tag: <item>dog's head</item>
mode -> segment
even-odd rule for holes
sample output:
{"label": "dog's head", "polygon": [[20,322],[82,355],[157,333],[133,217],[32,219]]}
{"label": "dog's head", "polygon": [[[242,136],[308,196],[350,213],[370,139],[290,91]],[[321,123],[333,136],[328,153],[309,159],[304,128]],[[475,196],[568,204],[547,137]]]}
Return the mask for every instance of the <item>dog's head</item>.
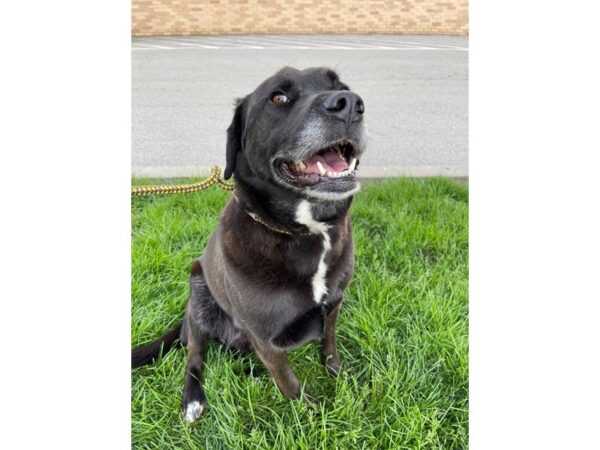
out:
{"label": "dog's head", "polygon": [[346,85],[340,81],[338,75],[332,70],[324,68],[314,68],[302,70],[286,67],[262,83],[255,91],[238,101],[233,120],[227,131],[227,144],[225,180],[233,174],[241,181],[255,179],[274,184],[302,196],[319,199],[334,200],[346,198],[358,190],[359,186],[355,179],[355,170],[366,144],[366,129],[363,116],[365,109],[363,100]]}

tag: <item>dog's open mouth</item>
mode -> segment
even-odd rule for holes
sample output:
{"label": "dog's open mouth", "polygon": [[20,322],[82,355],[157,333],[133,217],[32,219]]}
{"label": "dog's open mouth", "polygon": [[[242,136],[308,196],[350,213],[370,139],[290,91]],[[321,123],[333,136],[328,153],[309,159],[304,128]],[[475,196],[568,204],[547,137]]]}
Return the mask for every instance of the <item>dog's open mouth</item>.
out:
{"label": "dog's open mouth", "polygon": [[355,175],[357,163],[355,147],[349,140],[343,139],[334,144],[321,150],[309,157],[303,160],[289,160],[281,162],[281,170],[290,181],[301,186],[311,186],[326,181],[334,181],[340,179],[353,179]]}

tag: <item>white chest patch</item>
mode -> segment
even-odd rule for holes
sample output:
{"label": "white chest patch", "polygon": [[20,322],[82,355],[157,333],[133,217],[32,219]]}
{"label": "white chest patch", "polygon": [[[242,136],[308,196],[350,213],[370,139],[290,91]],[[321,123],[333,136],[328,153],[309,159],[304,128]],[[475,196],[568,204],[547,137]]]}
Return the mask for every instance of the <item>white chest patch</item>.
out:
{"label": "white chest patch", "polygon": [[320,233],[323,237],[323,251],[320,258],[317,269],[312,278],[312,286],[314,301],[319,304],[323,297],[327,292],[326,278],[327,266],[324,261],[327,254],[331,248],[330,237],[328,232],[329,226],[324,223],[314,220],[311,210],[311,204],[305,200],[301,200],[296,211],[296,221],[301,224],[305,225],[312,233],[316,234]]}

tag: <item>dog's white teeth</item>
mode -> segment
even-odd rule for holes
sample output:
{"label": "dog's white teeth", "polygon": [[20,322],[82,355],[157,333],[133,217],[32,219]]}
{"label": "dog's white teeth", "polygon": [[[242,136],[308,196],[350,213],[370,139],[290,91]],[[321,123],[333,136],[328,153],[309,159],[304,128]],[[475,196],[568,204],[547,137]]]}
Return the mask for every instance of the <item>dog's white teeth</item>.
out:
{"label": "dog's white teeth", "polygon": [[349,166],[348,171],[350,172],[354,171],[357,162],[356,158],[352,158],[351,162]]}
{"label": "dog's white teeth", "polygon": [[334,177],[335,172],[327,171],[327,176],[330,177]]}
{"label": "dog's white teeth", "polygon": [[303,172],[306,168],[307,167],[304,163],[303,161],[296,161],[294,162],[296,170],[299,171]]}
{"label": "dog's white teeth", "polygon": [[319,170],[321,176],[323,176],[327,173],[326,171],[320,162],[321,161],[317,161],[317,166]]}

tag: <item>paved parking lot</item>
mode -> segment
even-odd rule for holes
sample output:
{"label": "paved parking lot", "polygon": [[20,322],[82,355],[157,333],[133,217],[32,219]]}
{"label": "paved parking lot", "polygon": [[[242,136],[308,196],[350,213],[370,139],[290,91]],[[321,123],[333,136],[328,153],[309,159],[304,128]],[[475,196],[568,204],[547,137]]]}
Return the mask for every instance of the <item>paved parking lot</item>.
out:
{"label": "paved parking lot", "polygon": [[250,92],[264,79],[285,65],[301,68],[324,65],[335,68],[346,82],[365,99],[370,135],[370,147],[360,166],[362,176],[407,175],[421,176],[436,175],[468,176],[468,38],[456,36],[372,36],[235,36],[134,38],[132,45],[132,166],[133,176],[183,176],[203,174],[214,164],[224,165],[225,131],[231,119],[234,99]]}

